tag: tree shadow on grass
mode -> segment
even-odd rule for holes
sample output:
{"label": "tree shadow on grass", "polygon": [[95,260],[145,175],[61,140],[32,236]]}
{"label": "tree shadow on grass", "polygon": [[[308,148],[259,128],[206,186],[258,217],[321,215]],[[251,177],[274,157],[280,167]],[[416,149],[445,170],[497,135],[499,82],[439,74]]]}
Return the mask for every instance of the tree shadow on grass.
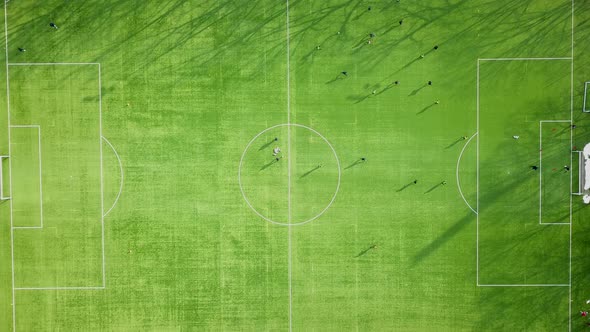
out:
{"label": "tree shadow on grass", "polygon": [[435,185],[425,192],[423,193],[425,194],[429,193],[433,191],[439,187],[443,185],[443,183],[439,183]]}
{"label": "tree shadow on grass", "polygon": [[[429,244],[420,250],[412,259],[414,265],[415,264],[419,263],[428,257],[460,232],[466,226],[476,220],[476,216],[470,211],[467,215],[457,221],[452,225],[441,235]],[[503,186],[500,186],[495,190],[485,195],[480,197],[480,201],[486,202],[486,204],[481,206],[478,212],[479,213],[485,210],[485,207],[490,206],[501,197],[502,197],[504,193],[510,190],[513,190],[525,182],[529,178],[522,176],[524,177],[516,177],[516,180]]]}
{"label": "tree shadow on grass", "polygon": [[272,143],[276,141],[274,139],[262,145],[258,150],[259,151],[261,151],[267,148],[272,144],[274,144]]}

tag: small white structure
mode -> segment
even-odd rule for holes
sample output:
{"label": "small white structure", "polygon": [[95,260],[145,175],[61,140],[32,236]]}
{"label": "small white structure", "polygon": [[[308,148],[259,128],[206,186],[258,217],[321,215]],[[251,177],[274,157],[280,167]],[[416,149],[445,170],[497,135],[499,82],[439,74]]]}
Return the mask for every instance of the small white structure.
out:
{"label": "small white structure", "polygon": [[580,181],[581,181],[583,185],[581,193],[583,196],[583,200],[585,204],[590,204],[590,143],[585,145],[585,146],[582,152],[583,158],[583,165],[579,165],[581,166],[580,172],[581,171]]}

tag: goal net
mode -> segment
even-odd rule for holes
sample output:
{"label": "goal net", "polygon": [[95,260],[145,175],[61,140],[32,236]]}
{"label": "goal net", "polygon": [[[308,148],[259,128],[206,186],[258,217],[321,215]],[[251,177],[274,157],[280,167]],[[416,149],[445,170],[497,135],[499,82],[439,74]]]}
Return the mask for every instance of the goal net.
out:
{"label": "goal net", "polygon": [[579,155],[579,172],[578,191],[572,194],[583,196],[583,200],[585,204],[590,204],[590,143],[588,143],[582,151],[573,151]]}
{"label": "goal net", "polygon": [[9,191],[4,181],[5,176],[5,171],[7,171],[8,156],[0,156],[0,201],[3,200],[7,200],[11,198],[9,194],[5,194],[5,190]]}

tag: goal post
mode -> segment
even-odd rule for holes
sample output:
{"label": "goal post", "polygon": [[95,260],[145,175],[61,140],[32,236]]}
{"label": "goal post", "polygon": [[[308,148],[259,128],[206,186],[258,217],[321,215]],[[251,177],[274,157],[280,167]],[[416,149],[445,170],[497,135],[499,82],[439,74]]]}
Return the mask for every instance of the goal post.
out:
{"label": "goal post", "polygon": [[572,151],[575,157],[573,158],[577,157],[578,159],[578,185],[574,192],[571,193],[574,195],[583,195],[583,190],[585,174],[584,163],[584,158],[582,154],[582,151],[576,150],[577,151]]}
{"label": "goal post", "polygon": [[4,163],[5,159],[6,159],[10,158],[8,157],[10,156],[0,155],[0,201],[5,200],[11,199],[10,195],[6,196],[4,194],[5,187],[4,176],[4,169],[5,171]]}

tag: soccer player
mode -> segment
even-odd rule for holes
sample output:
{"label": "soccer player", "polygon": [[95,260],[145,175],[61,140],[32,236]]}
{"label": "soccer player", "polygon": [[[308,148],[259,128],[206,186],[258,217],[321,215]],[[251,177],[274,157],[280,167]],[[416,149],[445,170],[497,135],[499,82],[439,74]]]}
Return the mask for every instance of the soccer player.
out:
{"label": "soccer player", "polygon": [[437,100],[436,99],[435,104],[439,104],[440,102],[441,101]]}
{"label": "soccer player", "polygon": [[532,168],[530,169],[534,170],[538,170],[538,166],[534,165],[530,167]]}
{"label": "soccer player", "polygon": [[341,74],[345,76],[347,76],[348,75],[347,71],[342,71]]}
{"label": "soccer player", "polygon": [[412,182],[415,184],[417,184],[418,180],[417,179]]}
{"label": "soccer player", "polygon": [[360,161],[365,162],[366,160],[366,158],[365,157],[361,157],[360,160]]}
{"label": "soccer player", "polygon": [[281,150],[278,146],[274,148],[273,151],[273,156],[275,156],[281,152]]}
{"label": "soccer player", "polygon": [[462,136],[462,140],[466,140],[467,138],[467,136]]}
{"label": "soccer player", "polygon": [[570,169],[571,168],[567,165],[566,166],[565,164],[564,169],[567,173]]}
{"label": "soccer player", "polygon": [[440,47],[437,45],[436,45],[434,46],[434,50],[436,50]]}
{"label": "soccer player", "polygon": [[400,82],[397,80],[395,81],[394,82],[395,85],[399,85]]}
{"label": "soccer player", "polygon": [[400,27],[403,23],[403,19],[399,21],[399,22]]}
{"label": "soccer player", "polygon": [[56,30],[58,29],[58,27],[55,23],[51,22],[49,24],[50,27]]}
{"label": "soccer player", "polygon": [[441,183],[441,185],[446,185],[447,183],[446,179],[445,181],[444,179]]}
{"label": "soccer player", "polygon": [[278,141],[278,137],[276,137],[275,136],[274,141]]}
{"label": "soccer player", "polygon": [[519,139],[519,135],[513,135],[513,137],[516,141],[517,140]]}
{"label": "soccer player", "polygon": [[428,81],[427,83],[428,85],[432,85],[432,81]]}
{"label": "soccer player", "polygon": [[19,47],[18,50],[20,52],[26,52],[26,49]]}

